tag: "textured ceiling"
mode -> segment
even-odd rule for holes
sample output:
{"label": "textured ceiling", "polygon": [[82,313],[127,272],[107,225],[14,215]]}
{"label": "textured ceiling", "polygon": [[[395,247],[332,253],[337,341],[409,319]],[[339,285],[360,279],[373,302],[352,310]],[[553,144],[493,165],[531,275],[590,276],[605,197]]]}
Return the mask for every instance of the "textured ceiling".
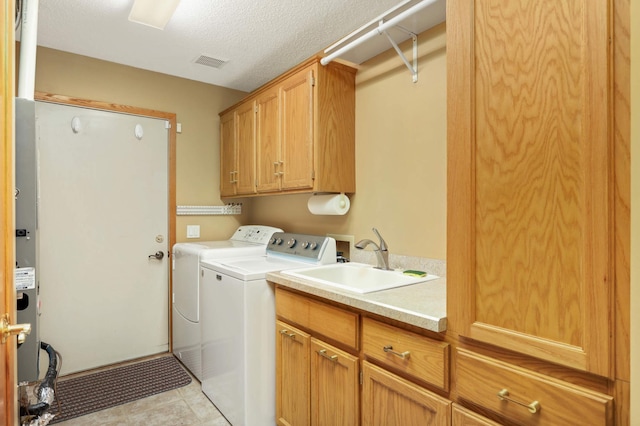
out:
{"label": "textured ceiling", "polygon": [[[38,44],[46,47],[167,74],[245,91],[252,90],[313,55],[400,3],[402,0],[182,0],[164,31],[130,22],[128,16],[133,0],[39,0]],[[227,61],[221,68],[214,68],[193,62],[202,55]]]}

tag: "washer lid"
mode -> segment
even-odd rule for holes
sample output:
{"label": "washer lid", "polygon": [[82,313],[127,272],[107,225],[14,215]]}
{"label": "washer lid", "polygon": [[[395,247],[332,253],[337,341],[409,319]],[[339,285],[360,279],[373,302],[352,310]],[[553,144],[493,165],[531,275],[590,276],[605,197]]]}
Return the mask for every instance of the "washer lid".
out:
{"label": "washer lid", "polygon": [[307,262],[297,261],[268,256],[258,256],[256,257],[243,257],[237,258],[219,259],[201,262],[201,266],[238,279],[246,281],[261,279],[265,279],[267,273],[288,269],[301,268],[311,265]]}

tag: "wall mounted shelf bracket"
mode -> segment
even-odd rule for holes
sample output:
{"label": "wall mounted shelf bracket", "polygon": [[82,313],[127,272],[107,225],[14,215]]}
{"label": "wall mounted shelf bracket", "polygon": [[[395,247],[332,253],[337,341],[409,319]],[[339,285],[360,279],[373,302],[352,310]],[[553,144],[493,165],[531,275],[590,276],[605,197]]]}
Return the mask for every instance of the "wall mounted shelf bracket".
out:
{"label": "wall mounted shelf bracket", "polygon": [[[411,36],[413,45],[413,65],[409,62],[402,51],[399,47],[397,43],[393,40],[386,30],[382,31],[388,39],[391,44],[411,73],[412,75],[412,80],[415,84],[418,80],[418,50],[417,35],[406,29],[398,25],[395,28],[399,29],[405,32]],[[380,26],[384,23],[381,21]]]}

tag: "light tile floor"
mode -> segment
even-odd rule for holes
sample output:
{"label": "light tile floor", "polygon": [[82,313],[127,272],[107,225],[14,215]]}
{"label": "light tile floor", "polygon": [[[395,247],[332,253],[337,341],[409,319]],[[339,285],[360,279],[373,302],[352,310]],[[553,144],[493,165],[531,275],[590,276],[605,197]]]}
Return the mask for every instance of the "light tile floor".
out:
{"label": "light tile floor", "polygon": [[162,426],[166,425],[213,426],[230,426],[226,420],[202,392],[198,381],[192,376],[192,382],[187,386],[169,391],[125,404],[65,421],[55,424],[65,426],[131,426],[135,425]]}

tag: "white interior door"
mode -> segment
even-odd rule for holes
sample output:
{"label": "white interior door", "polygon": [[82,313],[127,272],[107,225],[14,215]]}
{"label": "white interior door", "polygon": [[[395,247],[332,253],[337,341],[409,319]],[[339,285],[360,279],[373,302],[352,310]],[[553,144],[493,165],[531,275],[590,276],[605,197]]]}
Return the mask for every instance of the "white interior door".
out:
{"label": "white interior door", "polygon": [[[63,356],[62,375],[168,350],[168,284],[169,280],[168,179],[168,131],[165,120],[42,102],[36,102],[39,176],[38,229],[41,309],[40,338],[54,347]],[[165,255],[159,260],[149,256],[159,251]],[[41,376],[47,363],[41,358]]]}

